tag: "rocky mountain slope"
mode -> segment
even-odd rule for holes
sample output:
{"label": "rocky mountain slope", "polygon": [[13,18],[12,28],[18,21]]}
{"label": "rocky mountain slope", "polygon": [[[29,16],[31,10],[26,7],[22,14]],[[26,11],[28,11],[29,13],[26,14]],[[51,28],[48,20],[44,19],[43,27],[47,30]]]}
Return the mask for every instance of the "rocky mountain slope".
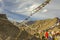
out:
{"label": "rocky mountain slope", "polygon": [[32,38],[36,40],[40,40],[34,36],[34,38],[33,35],[32,35],[27,32],[28,31],[22,30],[18,27],[16,26],[8,20],[5,14],[0,14],[0,40],[28,40],[32,39]]}
{"label": "rocky mountain slope", "polygon": [[[24,25],[21,25],[19,26],[20,27],[20,29],[25,29],[29,33],[32,35],[40,31],[39,30],[42,30],[43,31],[43,30],[51,30],[51,31],[57,31],[57,30],[60,31],[60,19],[56,17],[52,19],[38,20],[37,21],[34,21],[32,22],[31,20],[30,22],[26,23],[27,24],[27,26]],[[51,28],[54,27],[54,28]],[[32,23],[30,24],[30,23]],[[27,26],[29,26],[27,27]]]}
{"label": "rocky mountain slope", "polygon": [[[26,25],[21,25],[21,23],[14,22],[17,24],[15,25],[8,20],[5,14],[0,14],[0,40],[41,40],[35,35],[33,35],[39,32],[39,30],[45,30],[52,27],[54,28],[48,30],[55,31],[59,30],[60,32],[60,19],[56,17],[56,18],[51,19],[39,20],[35,21],[31,21],[26,23],[29,27],[24,26]],[[57,22],[59,25],[56,25]]]}
{"label": "rocky mountain slope", "polygon": [[0,14],[0,40],[3,39],[1,40],[6,40],[8,37],[10,40],[14,40],[20,31],[21,30],[17,29],[19,28],[14,25],[9,21],[8,20],[5,14]]}

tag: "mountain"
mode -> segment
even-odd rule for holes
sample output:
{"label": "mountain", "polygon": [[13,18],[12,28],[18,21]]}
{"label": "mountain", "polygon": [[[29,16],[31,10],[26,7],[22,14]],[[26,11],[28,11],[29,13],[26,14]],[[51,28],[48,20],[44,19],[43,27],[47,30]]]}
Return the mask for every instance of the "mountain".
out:
{"label": "mountain", "polygon": [[[30,34],[26,31],[21,29],[12,23],[8,20],[5,14],[0,14],[0,40],[31,40],[35,39],[36,40],[41,40],[35,36],[34,36]],[[18,24],[19,24],[19,23],[18,22]]]}
{"label": "mountain", "polygon": [[5,14],[0,14],[0,40],[6,40],[8,37],[10,40],[14,40],[17,36],[20,31],[20,29],[16,26],[11,23],[7,18]]}
{"label": "mountain", "polygon": [[[60,19],[56,17],[56,18],[53,18],[54,19],[36,20],[36,21],[30,21],[26,23],[29,27],[26,27],[25,25],[23,25],[21,23],[18,23],[18,22],[14,22],[16,25],[13,24],[13,23],[12,23],[7,18],[5,14],[0,14],[0,40],[2,39],[2,40],[40,40],[40,39],[38,35],[40,35],[40,34],[37,34],[39,32],[39,30],[42,30],[42,31],[47,29],[50,28],[49,31],[56,31],[57,30],[58,31],[59,30],[60,31]],[[59,23],[59,25],[56,25],[56,23]],[[53,27],[53,28],[52,27]],[[52,28],[52,29],[51,29]]]}
{"label": "mountain", "polygon": [[35,23],[31,25],[29,25],[33,28],[37,27],[41,30],[43,30],[47,29],[47,28],[52,26],[56,24],[57,23],[59,19],[58,18],[54,18],[52,19],[40,20],[35,21]]}
{"label": "mountain", "polygon": [[[60,19],[56,17],[52,19],[38,20],[34,21],[30,21],[26,23],[28,25],[26,26],[20,23],[16,22],[10,22],[7,18],[5,14],[0,14],[0,40],[41,40],[39,38],[39,34],[36,34],[40,31],[38,30],[42,30],[43,32],[43,30],[56,31],[60,31]],[[57,25],[58,22],[59,25]],[[28,26],[28,27],[27,28],[27,26]]]}
{"label": "mountain", "polygon": [[[27,26],[24,25],[19,26],[20,28],[25,29],[28,33],[30,33],[31,35],[34,35],[36,33],[39,32],[39,30],[42,30],[43,31],[43,30],[49,30],[49,31],[51,30],[51,31],[60,31],[60,19],[58,17],[56,17],[52,19],[45,19],[45,20],[36,20],[36,21],[31,21],[26,23],[27,24]],[[59,25],[56,24],[59,23]],[[29,26],[27,27],[27,26]],[[20,23],[21,24],[21,23]]]}

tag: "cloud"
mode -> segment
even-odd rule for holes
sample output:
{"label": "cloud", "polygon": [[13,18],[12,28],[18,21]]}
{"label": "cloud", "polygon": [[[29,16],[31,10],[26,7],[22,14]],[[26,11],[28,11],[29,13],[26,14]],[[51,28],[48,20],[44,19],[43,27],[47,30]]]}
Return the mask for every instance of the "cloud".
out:
{"label": "cloud", "polygon": [[[31,6],[36,4],[40,4],[44,2],[44,0],[4,0],[0,1],[0,13],[2,13],[2,12],[6,14],[7,14],[8,18],[10,18],[18,20],[22,20],[30,15],[32,13],[28,12],[28,11]],[[59,17],[60,19],[60,13],[59,15],[60,11],[60,0],[53,0],[49,3],[51,4],[49,4],[40,11],[34,15],[29,19],[33,20],[37,20],[40,19],[38,20],[43,19],[56,17]],[[43,9],[47,9],[48,11],[43,13],[43,11],[42,13]]]}
{"label": "cloud", "polygon": [[3,13],[7,14],[7,17],[10,18],[20,20],[24,20],[27,16],[28,18],[28,16],[20,14],[18,14],[14,12],[9,11],[5,9],[4,8],[4,12]]}

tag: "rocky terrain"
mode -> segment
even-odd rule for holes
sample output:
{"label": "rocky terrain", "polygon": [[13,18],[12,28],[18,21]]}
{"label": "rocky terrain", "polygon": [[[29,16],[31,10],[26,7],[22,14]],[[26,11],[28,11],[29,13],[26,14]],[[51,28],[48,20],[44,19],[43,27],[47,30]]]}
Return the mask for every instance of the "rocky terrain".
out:
{"label": "rocky terrain", "polygon": [[[39,32],[39,30],[48,30],[53,31],[51,30],[55,31],[59,30],[60,32],[60,19],[56,17],[57,18],[43,20],[32,21],[25,23],[30,27],[25,27],[27,26],[20,24],[22,23],[18,23],[16,22],[15,26],[13,22],[12,24],[7,18],[5,14],[0,14],[0,40],[40,40],[40,38],[35,35],[35,34]],[[52,29],[48,29],[51,27],[54,27]],[[56,25],[56,23],[59,23],[59,25]]]}
{"label": "rocky terrain", "polygon": [[16,37],[20,31],[21,30],[17,29],[19,28],[14,25],[9,21],[8,20],[5,14],[0,14],[0,38],[2,38],[2,40],[3,40],[7,39],[8,40],[7,38],[10,38],[10,40],[14,40],[15,37],[16,39]]}

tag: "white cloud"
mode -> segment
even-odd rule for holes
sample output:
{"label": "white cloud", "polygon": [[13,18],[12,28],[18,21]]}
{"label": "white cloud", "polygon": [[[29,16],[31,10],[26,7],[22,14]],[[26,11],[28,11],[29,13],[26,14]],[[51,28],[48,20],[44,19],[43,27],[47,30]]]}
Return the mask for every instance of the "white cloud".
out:
{"label": "white cloud", "polygon": [[[44,0],[0,0],[0,2],[2,2],[2,4],[4,7],[0,9],[1,12],[3,9],[6,9],[10,11],[15,12],[18,14],[19,13],[19,14],[22,14],[27,16],[27,15],[30,15],[30,12],[27,11],[32,11],[33,9],[36,8],[38,5],[41,4]],[[44,18],[52,18],[52,17],[56,17],[57,16],[57,17],[60,17],[60,14],[59,13],[60,13],[60,0],[53,0],[53,1],[51,1],[51,3],[46,6],[46,7],[42,8],[45,9],[39,12],[38,14],[35,14],[34,16],[32,16],[32,18],[37,18],[38,19],[38,18],[41,18],[42,19],[44,17]],[[2,1],[3,1],[3,2]],[[12,4],[12,5],[11,5]],[[4,5],[5,5],[5,6]],[[59,9],[59,10],[58,9]],[[4,12],[4,11],[3,11]],[[38,17],[37,16],[38,16]]]}
{"label": "white cloud", "polygon": [[49,10],[46,9],[42,10],[43,13],[48,12],[48,11]]}
{"label": "white cloud", "polygon": [[39,4],[33,4],[33,5],[29,7],[28,11],[31,11],[39,6]]}

